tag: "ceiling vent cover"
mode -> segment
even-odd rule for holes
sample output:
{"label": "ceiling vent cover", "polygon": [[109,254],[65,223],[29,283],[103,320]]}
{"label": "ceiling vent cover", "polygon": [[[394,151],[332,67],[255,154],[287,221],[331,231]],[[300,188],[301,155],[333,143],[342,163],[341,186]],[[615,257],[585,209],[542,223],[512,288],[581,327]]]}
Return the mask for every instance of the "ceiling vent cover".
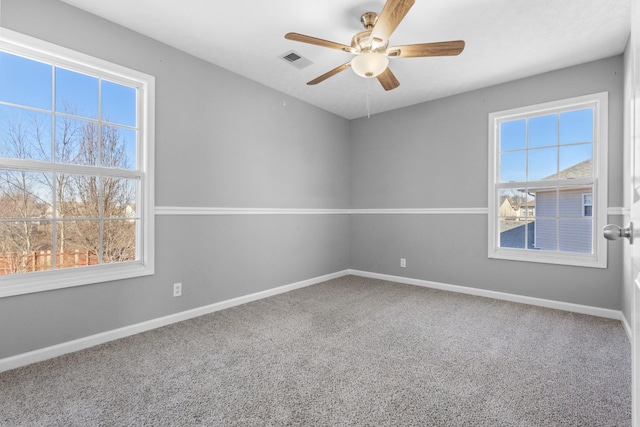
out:
{"label": "ceiling vent cover", "polygon": [[302,69],[314,63],[308,59],[303,57],[302,55],[294,51],[290,51],[280,56],[281,59],[289,63],[298,69]]}
{"label": "ceiling vent cover", "polygon": [[293,62],[299,59],[301,59],[301,56],[300,56],[294,52],[292,52],[287,55],[286,55],[282,58],[290,62]]}

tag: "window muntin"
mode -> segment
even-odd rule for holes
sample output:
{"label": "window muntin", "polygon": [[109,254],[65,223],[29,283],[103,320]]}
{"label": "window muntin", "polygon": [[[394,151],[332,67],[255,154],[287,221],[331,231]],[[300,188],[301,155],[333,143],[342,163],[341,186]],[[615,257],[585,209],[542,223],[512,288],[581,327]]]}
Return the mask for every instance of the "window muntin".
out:
{"label": "window muntin", "polygon": [[139,276],[153,273],[153,137],[153,77],[3,29],[0,39],[0,200],[0,296],[4,296]]}
{"label": "window muntin", "polygon": [[491,114],[489,118],[490,139],[489,220],[489,257],[496,258],[602,267],[606,266],[606,245],[598,243],[596,230],[606,224],[606,111],[607,95],[599,94],[500,112]]}

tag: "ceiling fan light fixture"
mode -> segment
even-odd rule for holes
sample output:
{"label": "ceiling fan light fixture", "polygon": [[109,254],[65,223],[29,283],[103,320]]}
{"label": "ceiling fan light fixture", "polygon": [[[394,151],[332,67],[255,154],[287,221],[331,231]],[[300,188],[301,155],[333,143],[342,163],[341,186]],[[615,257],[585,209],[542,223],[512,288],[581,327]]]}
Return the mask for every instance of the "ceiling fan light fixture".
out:
{"label": "ceiling fan light fixture", "polygon": [[331,70],[308,82],[307,85],[315,85],[351,67],[357,75],[366,78],[376,77],[385,91],[393,90],[401,85],[389,67],[389,58],[405,58],[451,56],[459,55],[465,46],[464,40],[393,46],[389,47],[389,39],[414,4],[417,0],[386,0],[382,10],[379,15],[374,12],[367,12],[361,16],[361,21],[365,29],[357,33],[351,38],[351,46],[297,33],[285,33],[285,39],[338,50],[355,55],[351,60]]}
{"label": "ceiling fan light fixture", "polygon": [[366,78],[372,78],[378,76],[388,68],[389,61],[386,55],[372,52],[364,52],[354,57],[351,62],[351,66],[355,73]]}

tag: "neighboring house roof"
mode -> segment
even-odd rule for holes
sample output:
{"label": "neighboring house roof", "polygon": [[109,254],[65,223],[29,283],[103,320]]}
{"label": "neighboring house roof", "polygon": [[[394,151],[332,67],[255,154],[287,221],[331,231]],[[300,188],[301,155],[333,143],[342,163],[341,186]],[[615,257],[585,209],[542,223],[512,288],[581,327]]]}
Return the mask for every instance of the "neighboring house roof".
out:
{"label": "neighboring house roof", "polygon": [[511,203],[511,199],[507,196],[500,196],[500,201],[499,205],[502,206],[506,200],[507,201],[512,205],[513,208],[513,204]]}
{"label": "neighboring house roof", "polygon": [[562,179],[581,177],[588,177],[592,175],[592,159],[588,159],[565,169],[561,170],[559,173],[548,176],[541,180]]}

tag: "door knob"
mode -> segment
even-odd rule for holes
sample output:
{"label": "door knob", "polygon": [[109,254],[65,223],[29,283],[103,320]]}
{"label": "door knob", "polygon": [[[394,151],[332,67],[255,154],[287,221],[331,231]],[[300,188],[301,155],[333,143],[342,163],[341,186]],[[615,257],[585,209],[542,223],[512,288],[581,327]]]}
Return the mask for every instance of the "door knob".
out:
{"label": "door knob", "polygon": [[628,239],[630,244],[634,243],[633,242],[633,224],[631,221],[626,228],[622,228],[617,225],[613,224],[606,225],[603,229],[603,233],[605,238],[609,240],[616,240],[620,238],[620,237],[624,237]]}

